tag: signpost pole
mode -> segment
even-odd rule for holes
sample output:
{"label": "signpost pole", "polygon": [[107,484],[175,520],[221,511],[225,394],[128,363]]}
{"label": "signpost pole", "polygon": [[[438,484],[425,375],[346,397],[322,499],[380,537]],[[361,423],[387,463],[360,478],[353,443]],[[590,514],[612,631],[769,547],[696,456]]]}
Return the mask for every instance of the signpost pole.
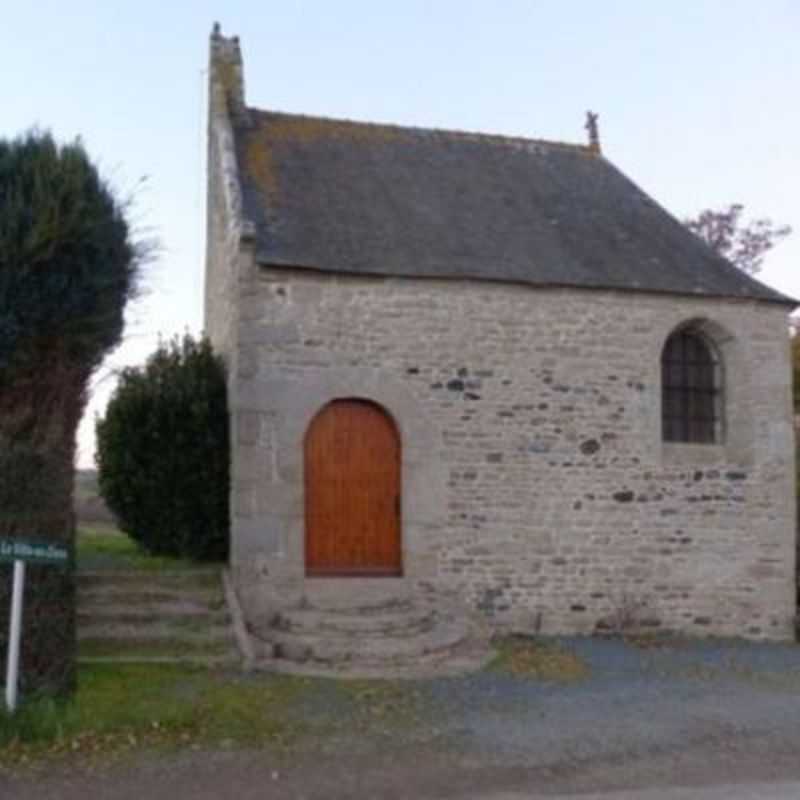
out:
{"label": "signpost pole", "polygon": [[17,706],[22,618],[26,561],[42,564],[48,564],[68,568],[69,564],[69,549],[66,545],[47,540],[0,537],[0,563],[9,563],[13,561],[14,567],[7,653],[5,700],[9,712],[14,712]]}
{"label": "signpost pole", "polygon": [[5,698],[8,711],[15,712],[17,701],[19,666],[22,614],[25,576],[25,561],[15,559],[14,563],[12,597],[7,654],[6,685]]}

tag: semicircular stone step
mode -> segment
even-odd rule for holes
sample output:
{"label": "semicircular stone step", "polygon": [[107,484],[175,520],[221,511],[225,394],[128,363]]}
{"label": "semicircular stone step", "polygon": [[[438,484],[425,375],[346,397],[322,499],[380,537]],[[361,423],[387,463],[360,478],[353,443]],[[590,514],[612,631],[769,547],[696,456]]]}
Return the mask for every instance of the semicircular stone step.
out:
{"label": "semicircular stone step", "polygon": [[310,660],[329,663],[342,663],[355,662],[366,665],[411,660],[454,647],[469,634],[469,624],[463,619],[438,620],[431,629],[412,636],[399,637],[339,634],[331,633],[313,635],[276,631],[271,636],[276,656],[301,663]]}
{"label": "semicircular stone step", "polygon": [[423,633],[431,629],[436,621],[435,613],[429,609],[409,607],[393,608],[379,612],[348,613],[323,611],[315,609],[292,609],[280,613],[273,623],[274,628],[279,631],[310,635],[320,635],[395,636],[407,637]]}

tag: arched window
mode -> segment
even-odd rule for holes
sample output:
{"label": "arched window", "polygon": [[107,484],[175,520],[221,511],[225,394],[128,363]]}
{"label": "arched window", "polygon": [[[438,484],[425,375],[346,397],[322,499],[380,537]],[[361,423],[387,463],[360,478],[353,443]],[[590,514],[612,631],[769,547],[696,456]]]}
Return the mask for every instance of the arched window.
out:
{"label": "arched window", "polygon": [[721,393],[719,364],[716,355],[702,334],[690,328],[676,331],[668,339],[664,347],[661,360],[662,380],[662,436],[666,442],[716,443],[721,441]]}

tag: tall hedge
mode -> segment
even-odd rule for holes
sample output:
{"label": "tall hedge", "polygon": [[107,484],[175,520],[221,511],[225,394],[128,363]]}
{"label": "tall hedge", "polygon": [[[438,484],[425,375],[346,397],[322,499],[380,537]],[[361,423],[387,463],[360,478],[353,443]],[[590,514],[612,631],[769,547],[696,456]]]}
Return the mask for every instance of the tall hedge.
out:
{"label": "tall hedge", "polygon": [[[32,132],[11,141],[0,140],[0,537],[43,538],[74,548],[72,501],[76,429],[85,406],[90,376],[105,354],[121,339],[124,308],[132,293],[144,250],[132,240],[124,209],[78,142],[59,146],[48,133]],[[26,585],[22,669],[22,692],[48,691],[67,692],[74,686],[75,610],[72,565],[66,570],[46,566],[30,567]],[[10,566],[0,565],[0,660],[5,661]]]}
{"label": "tall hedge", "polygon": [[100,491],[124,531],[150,553],[202,560],[214,560],[227,558],[229,534],[229,441],[225,375],[222,361],[214,354],[208,339],[195,340],[189,335],[161,344],[143,368],[124,369],[103,419],[97,422],[97,457]]}

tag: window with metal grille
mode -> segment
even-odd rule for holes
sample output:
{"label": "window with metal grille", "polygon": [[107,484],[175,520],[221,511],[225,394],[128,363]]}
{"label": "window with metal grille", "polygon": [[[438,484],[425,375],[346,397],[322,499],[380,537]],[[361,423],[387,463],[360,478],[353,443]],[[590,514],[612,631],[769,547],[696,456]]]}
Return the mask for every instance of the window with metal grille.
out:
{"label": "window with metal grille", "polygon": [[669,442],[714,443],[720,441],[720,393],[718,364],[711,349],[702,336],[692,330],[681,330],[671,335],[665,345],[661,359],[662,379],[662,430],[664,440]]}

